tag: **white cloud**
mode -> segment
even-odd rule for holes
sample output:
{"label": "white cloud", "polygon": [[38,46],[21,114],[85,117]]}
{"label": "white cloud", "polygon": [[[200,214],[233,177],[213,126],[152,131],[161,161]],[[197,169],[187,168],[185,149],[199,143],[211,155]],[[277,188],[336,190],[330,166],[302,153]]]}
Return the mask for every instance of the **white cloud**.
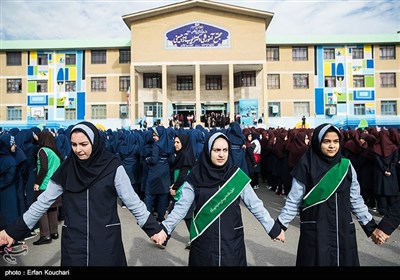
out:
{"label": "white cloud", "polygon": [[[17,1],[1,0],[0,39],[24,40],[29,39],[90,39],[129,38],[129,29],[122,20],[122,16],[128,14],[182,1],[120,1],[64,0],[57,1],[35,0]],[[267,35],[314,35],[347,34],[380,34],[395,33],[400,30],[400,0],[387,0],[383,1],[369,0],[348,1],[344,0],[328,1],[233,1],[221,1],[220,2],[262,10],[274,13],[273,19],[267,31]]]}

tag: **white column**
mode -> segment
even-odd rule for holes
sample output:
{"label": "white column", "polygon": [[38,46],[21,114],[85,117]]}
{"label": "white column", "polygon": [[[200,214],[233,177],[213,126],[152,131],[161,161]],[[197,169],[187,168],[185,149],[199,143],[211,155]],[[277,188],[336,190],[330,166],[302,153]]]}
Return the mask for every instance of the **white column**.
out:
{"label": "white column", "polygon": [[164,65],[162,65],[162,104],[163,114],[161,122],[162,125],[166,127],[168,126],[168,112],[167,107],[168,109],[167,102],[167,67],[164,63]]}
{"label": "white column", "polygon": [[137,91],[136,84],[136,75],[135,66],[131,64],[130,75],[130,90],[128,98],[129,103],[128,110],[129,110],[130,126],[132,129],[136,124],[136,117],[137,119],[136,110],[136,101],[137,103],[136,96]]}
{"label": "white column", "polygon": [[263,67],[263,78],[262,85],[263,103],[263,123],[265,126],[268,122],[268,108],[269,110],[268,103],[268,94],[267,75],[267,63],[265,60]]}
{"label": "white column", "polygon": [[233,64],[230,63],[229,66],[229,106],[230,110],[229,114],[230,122],[235,121],[235,116],[234,97],[234,73]]}
{"label": "white column", "polygon": [[195,118],[196,122],[200,122],[201,116],[201,104],[200,102],[201,98],[201,94],[200,75],[200,66],[201,65],[197,64],[195,66],[195,93],[196,111]]}

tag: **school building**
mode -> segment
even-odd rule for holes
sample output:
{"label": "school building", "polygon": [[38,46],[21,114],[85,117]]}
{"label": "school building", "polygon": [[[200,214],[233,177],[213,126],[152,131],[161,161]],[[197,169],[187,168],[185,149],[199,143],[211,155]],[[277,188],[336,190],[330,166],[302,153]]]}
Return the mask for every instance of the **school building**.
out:
{"label": "school building", "polygon": [[400,78],[400,34],[301,36],[266,36],[266,32],[275,13],[205,0],[191,0],[120,16],[131,33],[131,38],[104,40],[58,40],[0,41],[0,127],[28,127],[33,126],[64,127],[82,120],[87,120],[108,128],[135,127],[140,120],[158,121],[166,125],[173,114],[193,114],[196,122],[200,122],[205,114],[215,112],[229,115],[231,120],[240,115],[242,125],[250,125],[261,116],[266,127],[274,126],[295,127],[305,115],[308,126],[313,127],[326,121],[342,127],[355,127],[362,121],[375,126],[400,127],[400,90],[397,82]]}

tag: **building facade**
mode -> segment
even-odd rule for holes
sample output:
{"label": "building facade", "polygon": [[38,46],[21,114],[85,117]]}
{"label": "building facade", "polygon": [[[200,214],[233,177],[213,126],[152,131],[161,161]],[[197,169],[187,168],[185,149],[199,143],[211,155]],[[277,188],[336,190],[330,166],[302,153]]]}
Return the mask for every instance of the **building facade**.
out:
{"label": "building facade", "polygon": [[365,35],[353,36],[266,37],[266,31],[273,17],[273,13],[213,2],[198,0],[178,3],[122,16],[123,20],[131,31],[131,38],[116,40],[87,41],[81,40],[25,41],[0,41],[0,104],[0,122],[2,127],[31,126],[65,127],[82,120],[88,120],[108,128],[133,127],[146,118],[149,124],[158,121],[167,126],[172,115],[193,115],[196,122],[203,122],[205,115],[214,112],[229,115],[231,120],[238,115],[243,125],[250,125],[261,116],[265,126],[295,127],[305,116],[308,125],[312,127],[324,122],[330,122],[342,127],[355,127],[362,121],[371,125],[400,127],[400,90],[397,82],[400,77],[400,34]]}

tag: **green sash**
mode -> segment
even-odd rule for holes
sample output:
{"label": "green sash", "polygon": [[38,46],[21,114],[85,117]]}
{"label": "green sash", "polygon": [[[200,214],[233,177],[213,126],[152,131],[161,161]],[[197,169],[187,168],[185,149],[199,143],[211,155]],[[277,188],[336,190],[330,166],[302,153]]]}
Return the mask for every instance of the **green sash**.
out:
{"label": "green sash", "polygon": [[[178,201],[180,198],[182,194],[183,185],[185,184],[183,184],[179,187],[180,188],[176,190],[176,193],[174,197],[173,197],[175,201]],[[175,183],[179,175],[180,171],[180,169],[175,169],[174,172],[174,183]],[[189,169],[187,176],[190,172],[190,171]]]}
{"label": "green sash", "polygon": [[350,163],[350,160],[342,157],[341,161],[331,168],[322,178],[311,190],[303,199],[301,205],[302,211],[308,208],[324,202],[334,193],[341,183],[347,174]]}
{"label": "green sash", "polygon": [[197,213],[197,214],[192,220],[190,230],[190,240],[191,242],[199,236],[222,214],[227,208],[230,204],[236,200],[245,187],[251,180],[239,167],[237,170],[225,184],[205,203]]}

